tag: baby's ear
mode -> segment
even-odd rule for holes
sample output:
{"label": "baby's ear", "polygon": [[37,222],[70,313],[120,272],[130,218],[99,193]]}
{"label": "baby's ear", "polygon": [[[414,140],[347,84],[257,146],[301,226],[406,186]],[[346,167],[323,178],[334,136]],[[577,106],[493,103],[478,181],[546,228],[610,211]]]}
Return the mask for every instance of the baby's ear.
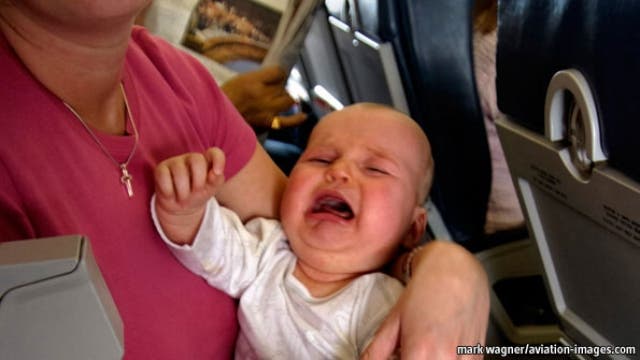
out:
{"label": "baby's ear", "polygon": [[406,234],[402,244],[406,248],[410,249],[418,245],[424,234],[426,230],[427,218],[427,213],[425,208],[421,206],[416,206],[413,213],[412,218],[412,222],[409,229]]}

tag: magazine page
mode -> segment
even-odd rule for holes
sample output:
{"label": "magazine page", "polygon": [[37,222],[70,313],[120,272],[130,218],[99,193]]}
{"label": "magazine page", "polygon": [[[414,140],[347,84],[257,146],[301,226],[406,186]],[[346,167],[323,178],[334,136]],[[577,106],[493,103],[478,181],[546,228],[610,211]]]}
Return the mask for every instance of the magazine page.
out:
{"label": "magazine page", "polygon": [[298,58],[300,50],[313,20],[313,14],[315,10],[321,2],[320,0],[290,0],[289,9],[291,12],[289,21],[281,24],[281,37],[276,39],[270,48],[263,62],[264,65],[278,64],[283,68],[287,70],[291,69],[295,64]]}
{"label": "magazine page", "polygon": [[198,2],[198,0],[153,0],[152,4],[144,11],[142,24],[153,33],[164,38],[173,44],[180,44],[182,41],[188,26],[192,11]]}
{"label": "magazine page", "polygon": [[317,0],[153,0],[143,17],[143,24],[152,32],[166,39],[171,43],[195,56],[206,66],[220,84],[240,72],[250,70],[266,64],[278,64],[286,71],[290,70],[297,62],[300,50],[312,20],[312,13],[321,1]]}
{"label": "magazine page", "polygon": [[184,45],[214,61],[238,72],[254,69],[261,65],[276,36],[282,36],[278,31],[290,20],[292,0],[199,0],[191,17],[186,34],[183,41]]}
{"label": "magazine page", "polygon": [[209,71],[219,85],[236,75],[236,72],[206,57],[202,54],[188,48],[181,44],[188,28],[193,11],[199,0],[153,0],[151,4],[142,13],[137,20],[139,24],[145,26],[150,32],[163,38],[181,50],[186,52],[198,59]]}

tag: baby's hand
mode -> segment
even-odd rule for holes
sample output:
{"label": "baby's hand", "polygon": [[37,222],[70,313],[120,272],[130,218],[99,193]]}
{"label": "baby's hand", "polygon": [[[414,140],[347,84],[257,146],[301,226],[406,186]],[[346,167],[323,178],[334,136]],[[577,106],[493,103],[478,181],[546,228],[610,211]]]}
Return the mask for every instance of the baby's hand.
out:
{"label": "baby's hand", "polygon": [[156,167],[155,174],[156,202],[156,213],[163,230],[169,239],[178,244],[187,244],[192,242],[204,213],[206,203],[217,191],[224,182],[225,155],[220,148],[211,148],[202,153],[190,153],[170,158],[162,162]]}

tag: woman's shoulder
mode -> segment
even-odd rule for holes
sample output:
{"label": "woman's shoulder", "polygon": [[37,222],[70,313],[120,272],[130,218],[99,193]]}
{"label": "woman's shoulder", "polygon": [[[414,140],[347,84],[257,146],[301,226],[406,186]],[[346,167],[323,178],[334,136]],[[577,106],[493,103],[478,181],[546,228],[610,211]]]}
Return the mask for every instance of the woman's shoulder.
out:
{"label": "woman's shoulder", "polygon": [[240,117],[226,98],[207,69],[195,58],[188,53],[142,27],[134,26],[128,51],[126,56],[124,77],[126,86],[127,82],[131,83],[132,93],[145,98],[159,108],[165,108],[170,106],[177,107],[188,113],[186,117],[193,123],[206,128],[199,130],[209,134],[215,131],[216,119]]}
{"label": "woman's shoulder", "polygon": [[131,40],[127,55],[127,66],[132,67],[138,73],[145,73],[149,71],[153,71],[172,81],[191,82],[196,81],[208,86],[216,86],[211,76],[201,63],[191,55],[160,37],[151,33],[143,27],[138,26],[134,26],[132,30]]}

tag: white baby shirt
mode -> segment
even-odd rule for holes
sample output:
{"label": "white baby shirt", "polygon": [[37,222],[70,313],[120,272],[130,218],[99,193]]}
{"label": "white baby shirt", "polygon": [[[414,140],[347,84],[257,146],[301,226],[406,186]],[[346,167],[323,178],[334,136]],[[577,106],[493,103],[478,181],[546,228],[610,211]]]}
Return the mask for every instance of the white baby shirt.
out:
{"label": "white baby shirt", "polygon": [[361,276],[336,293],[324,298],[314,298],[292,274],[297,260],[290,248],[278,221],[261,218],[253,219],[244,226],[235,213],[221,206],[213,199],[209,201],[203,221],[195,240],[191,246],[177,246],[168,240],[159,226],[154,209],[155,197],[152,201],[152,217],[162,237],[179,260],[193,272],[203,277],[211,285],[239,299],[239,314],[240,332],[236,347],[235,359],[357,359],[403,290],[399,281],[382,273],[373,273]]}

